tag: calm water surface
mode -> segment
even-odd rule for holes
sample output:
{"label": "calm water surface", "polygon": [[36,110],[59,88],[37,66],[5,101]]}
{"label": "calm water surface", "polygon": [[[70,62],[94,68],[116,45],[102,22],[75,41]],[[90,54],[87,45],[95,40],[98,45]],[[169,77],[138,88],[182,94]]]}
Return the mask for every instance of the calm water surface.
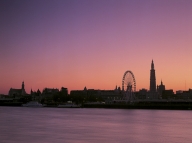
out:
{"label": "calm water surface", "polygon": [[86,109],[82,108],[78,109],[54,108],[38,108],[16,107],[0,107],[0,143],[70,143],[128,143],[177,143],[192,143],[192,111],[166,110],[136,110],[114,109]]}

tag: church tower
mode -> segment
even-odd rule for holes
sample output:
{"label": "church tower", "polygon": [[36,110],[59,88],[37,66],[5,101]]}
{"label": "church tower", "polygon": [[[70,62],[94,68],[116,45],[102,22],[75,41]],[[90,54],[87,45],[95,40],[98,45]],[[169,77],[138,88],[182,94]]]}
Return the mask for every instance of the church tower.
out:
{"label": "church tower", "polygon": [[162,81],[161,79],[161,84],[158,86],[157,84],[157,91],[162,97],[162,93],[165,89],[165,84],[164,86]]}
{"label": "church tower", "polygon": [[25,95],[26,94],[24,82],[23,80],[22,84],[21,95]]}
{"label": "church tower", "polygon": [[150,74],[150,92],[151,92],[155,93],[156,91],[156,79],[154,65],[153,60],[152,60]]}
{"label": "church tower", "polygon": [[24,80],[22,83],[22,90],[26,89],[24,87]]}

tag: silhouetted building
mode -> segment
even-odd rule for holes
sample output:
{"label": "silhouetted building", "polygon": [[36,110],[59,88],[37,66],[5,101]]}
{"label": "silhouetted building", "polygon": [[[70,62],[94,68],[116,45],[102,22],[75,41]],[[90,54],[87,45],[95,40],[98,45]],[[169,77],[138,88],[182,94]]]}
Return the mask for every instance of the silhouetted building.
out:
{"label": "silhouetted building", "polygon": [[119,100],[123,98],[121,94],[121,89],[117,87],[113,90],[102,90],[96,89],[98,90],[92,89],[87,89],[86,87],[82,90],[73,90],[70,92],[70,96],[76,97],[81,96],[83,98],[84,102],[93,102],[102,101],[100,100],[112,103],[115,100]]}
{"label": "silhouetted building", "polygon": [[157,84],[157,91],[160,95],[161,97],[162,95],[162,93],[165,89],[165,84],[164,86],[162,81],[161,79],[161,84],[158,86]]}
{"label": "silhouetted building", "polygon": [[178,99],[191,100],[192,98],[192,89],[187,90],[189,91],[181,91],[183,90],[176,91],[176,99]]}
{"label": "silhouetted building", "polygon": [[147,91],[146,99],[158,99],[159,97],[159,95],[156,90],[156,79],[154,65],[154,64],[152,59],[150,74],[150,89],[148,93]]}
{"label": "silhouetted building", "polygon": [[22,82],[22,86],[21,89],[10,88],[9,92],[9,96],[16,96],[25,95],[26,94],[24,82]]}
{"label": "silhouetted building", "polygon": [[172,89],[168,90],[166,90],[162,91],[162,99],[174,99],[175,95],[174,97],[174,93]]}
{"label": "silhouetted building", "polygon": [[70,96],[83,96],[87,95],[86,91],[82,90],[71,90],[70,92]]}
{"label": "silhouetted building", "polygon": [[152,60],[150,74],[150,92],[156,92],[156,79],[154,65],[153,60]]}
{"label": "silhouetted building", "polygon": [[64,93],[62,94],[64,95],[68,95],[68,89],[63,87],[62,86],[60,92]]}
{"label": "silhouetted building", "polygon": [[31,88],[31,95],[34,100],[40,97],[41,95],[41,93],[39,89],[37,91],[33,91]]}
{"label": "silhouetted building", "polygon": [[59,92],[59,89],[55,88],[57,89],[51,88],[44,88],[43,92],[41,93],[44,95],[53,95],[55,93]]}
{"label": "silhouetted building", "polygon": [[146,89],[142,88],[144,89],[139,90],[138,94],[136,95],[137,97],[137,99],[146,99],[147,91],[147,89]]}
{"label": "silhouetted building", "polygon": [[176,94],[182,94],[184,92],[182,90],[178,90],[177,92],[176,90]]}
{"label": "silhouetted building", "polygon": [[115,91],[115,92],[120,94],[121,92],[121,88],[119,86],[118,88],[116,84]]}

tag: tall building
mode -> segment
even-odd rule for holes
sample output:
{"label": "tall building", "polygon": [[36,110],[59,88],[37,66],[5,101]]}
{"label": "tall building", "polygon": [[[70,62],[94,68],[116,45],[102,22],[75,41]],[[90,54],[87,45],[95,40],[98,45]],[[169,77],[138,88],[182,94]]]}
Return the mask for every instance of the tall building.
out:
{"label": "tall building", "polygon": [[150,92],[151,92],[155,93],[156,91],[156,79],[154,65],[153,60],[152,60],[150,74]]}
{"label": "tall building", "polygon": [[147,99],[152,100],[150,99],[155,100],[156,100],[160,98],[159,94],[156,89],[156,79],[154,65],[153,61],[152,59],[150,74],[150,88],[148,93],[147,91],[146,98]]}

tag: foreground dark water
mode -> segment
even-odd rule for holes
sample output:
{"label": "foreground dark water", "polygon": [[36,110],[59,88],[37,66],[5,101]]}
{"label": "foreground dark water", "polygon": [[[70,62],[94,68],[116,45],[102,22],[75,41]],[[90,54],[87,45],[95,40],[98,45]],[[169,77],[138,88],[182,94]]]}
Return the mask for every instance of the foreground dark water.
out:
{"label": "foreground dark water", "polygon": [[118,143],[158,143],[191,143],[192,139],[192,111],[166,110],[136,110],[114,109],[92,109],[82,108],[78,109],[52,108],[38,108],[16,107],[0,107],[0,143],[70,143]]}

